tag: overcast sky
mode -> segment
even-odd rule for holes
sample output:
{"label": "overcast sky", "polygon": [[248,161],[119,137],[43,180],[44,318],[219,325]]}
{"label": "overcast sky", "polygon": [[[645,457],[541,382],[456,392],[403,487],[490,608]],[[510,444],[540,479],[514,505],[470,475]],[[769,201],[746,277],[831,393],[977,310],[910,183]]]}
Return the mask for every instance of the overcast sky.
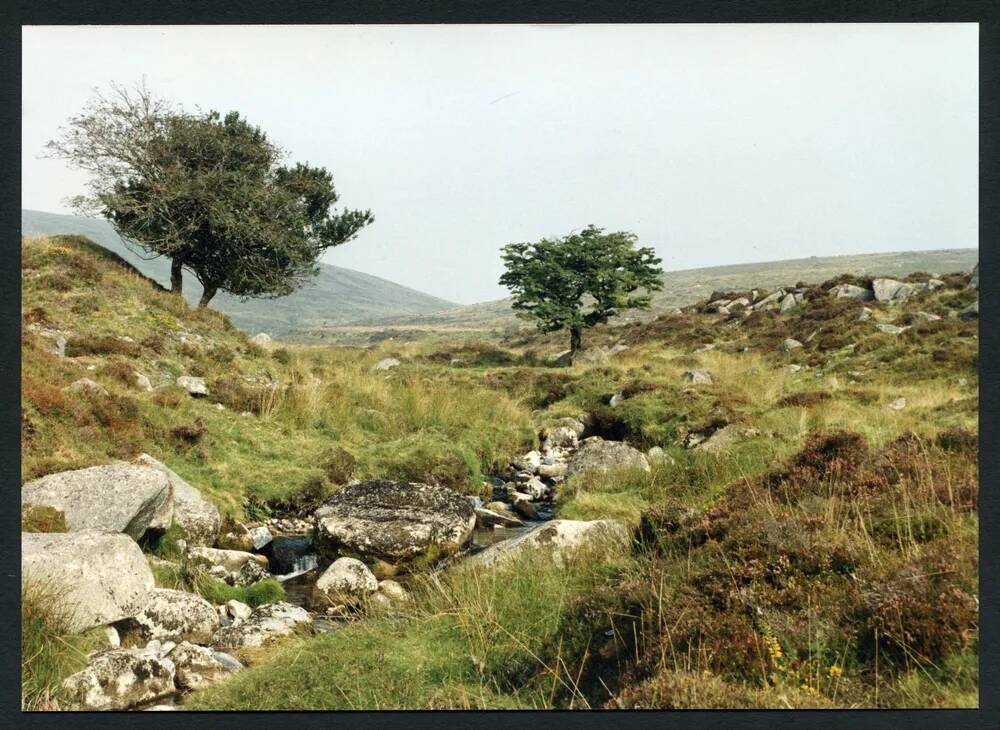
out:
{"label": "overcast sky", "polygon": [[82,192],[83,177],[60,161],[40,159],[44,144],[98,87],[144,79],[151,90],[188,108],[238,109],[298,159],[330,168],[344,205],[372,209],[377,221],[350,243],[327,252],[325,262],[365,271],[463,304],[502,297],[499,249],[505,243],[568,233],[589,224],[634,231],[674,269],[832,254],[978,246],[978,29],[972,24],[891,25],[347,26],[29,27],[23,31],[23,207],[69,213],[65,198]]}

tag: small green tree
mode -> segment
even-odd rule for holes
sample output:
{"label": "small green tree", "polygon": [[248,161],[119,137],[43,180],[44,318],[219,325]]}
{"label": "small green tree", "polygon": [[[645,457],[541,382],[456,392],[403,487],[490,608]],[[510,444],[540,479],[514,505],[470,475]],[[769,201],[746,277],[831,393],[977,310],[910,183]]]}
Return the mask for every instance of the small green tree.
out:
{"label": "small green tree", "polygon": [[131,92],[115,85],[110,96],[97,95],[83,113],[71,119],[61,138],[47,144],[53,156],[64,158],[91,174],[89,194],[73,200],[81,213],[106,216],[122,237],[151,255],[171,258],[171,290],[181,293],[184,267],[193,273],[204,287],[199,307],[204,307],[220,289],[241,297],[279,297],[292,292],[317,273],[319,257],[327,248],[345,243],[374,219],[369,211],[333,211],[338,198],[329,171],[301,163],[290,167],[279,164],[284,153],[258,128],[233,111],[223,116],[214,111],[192,114],[176,110],[141,87]]}
{"label": "small green tree", "polygon": [[651,247],[635,248],[637,237],[629,232],[604,233],[603,229],[590,225],[580,233],[531,243],[514,243],[504,246],[502,256],[506,269],[499,282],[512,292],[513,308],[521,318],[534,321],[542,332],[569,329],[571,357],[582,347],[582,330],[606,321],[614,315],[629,309],[649,309],[652,291],[662,288],[660,261]]}

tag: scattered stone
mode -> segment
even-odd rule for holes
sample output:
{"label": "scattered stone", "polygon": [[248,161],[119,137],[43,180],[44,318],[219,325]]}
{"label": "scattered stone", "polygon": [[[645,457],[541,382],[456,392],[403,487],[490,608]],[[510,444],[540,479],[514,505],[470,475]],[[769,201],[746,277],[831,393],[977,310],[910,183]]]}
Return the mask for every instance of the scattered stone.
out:
{"label": "scattered stone", "polygon": [[213,406],[215,410],[220,412],[225,410],[225,406],[221,403],[216,402]]}
{"label": "scattered stone", "polygon": [[82,378],[75,381],[64,389],[73,392],[87,392],[102,396],[108,396],[109,392],[105,388],[88,378]]}
{"label": "scattered stone", "polygon": [[538,520],[538,515],[537,509],[530,495],[514,491],[511,496],[513,510],[527,520]]}
{"label": "scattered stone", "polygon": [[781,301],[780,306],[780,312],[784,313],[796,306],[798,303],[796,300],[795,295],[790,293],[785,296]]}
{"label": "scattered stone", "polygon": [[193,565],[207,569],[211,573],[231,585],[249,585],[269,577],[267,557],[243,551],[219,549],[204,547],[192,547],[187,552],[188,561]]}
{"label": "scattered stone", "polygon": [[148,531],[164,531],[170,526],[174,510],[170,482],[162,472],[143,466],[117,462],[110,464],[52,474],[24,484],[21,491],[22,503],[49,506],[64,513],[69,531],[93,529],[125,533],[136,540]]}
{"label": "scattered stone", "polygon": [[979,301],[977,300],[961,311],[959,314],[960,319],[968,321],[968,320],[977,319],[979,318]]}
{"label": "scattered stone", "polygon": [[628,545],[629,533],[624,524],[615,520],[578,521],[557,519],[545,523],[540,527],[525,534],[493,545],[468,559],[468,563],[488,566],[510,559],[529,550],[536,550],[548,554],[558,565],[573,552],[586,545],[594,545],[606,542],[609,546],[624,547]]}
{"label": "scattered stone", "polygon": [[86,667],[63,681],[64,698],[62,708],[68,710],[98,711],[123,710],[164,698],[175,694],[175,667],[172,661],[138,649],[119,649],[101,652],[91,657]]}
{"label": "scattered stone", "polygon": [[400,365],[400,361],[394,358],[384,358],[377,363],[374,367],[375,372],[387,371]]}
{"label": "scattered stone", "polygon": [[147,376],[137,371],[133,372],[133,381],[137,388],[144,391],[152,391],[153,389],[151,382]]}
{"label": "scattered stone", "polygon": [[558,479],[564,477],[567,471],[567,465],[565,461],[561,461],[551,464],[541,464],[538,472],[540,476],[551,479]]}
{"label": "scattered stone", "polygon": [[410,601],[411,597],[410,593],[397,582],[390,580],[383,580],[378,583],[378,593],[389,598],[391,602],[402,603]]}
{"label": "scattered stone", "polygon": [[517,458],[513,461],[513,465],[517,470],[531,474],[537,473],[539,467],[542,461],[542,457],[539,452],[533,450]]}
{"label": "scattered stone", "polygon": [[730,424],[714,431],[710,436],[699,443],[694,447],[696,450],[711,453],[717,453],[729,448],[739,441],[756,436],[758,433],[755,429],[743,428]]}
{"label": "scattered stone", "polygon": [[250,606],[235,599],[231,599],[225,603],[224,607],[227,615],[233,619],[248,619],[252,612]]}
{"label": "scattered stone", "polygon": [[365,557],[378,557],[394,563],[417,558],[433,548],[438,555],[445,557],[457,551],[470,540],[475,524],[475,517],[471,504],[458,493],[444,487],[385,480],[371,480],[347,485],[329,498],[315,513],[319,550],[332,557],[342,548]]}
{"label": "scattered stone", "polygon": [[610,407],[615,407],[621,404],[625,399],[623,393],[617,392],[611,396],[608,403]]}
{"label": "scattered stone", "polygon": [[543,442],[543,449],[547,451],[557,448],[575,449],[577,447],[579,436],[583,434],[585,430],[583,424],[573,419],[562,419],[565,420],[572,420],[576,423],[573,427],[567,426],[558,426],[547,431],[546,436]]}
{"label": "scattered stone", "polygon": [[348,557],[341,557],[332,563],[316,582],[311,598],[312,605],[319,607],[342,604],[356,604],[370,594],[378,590],[378,581],[371,571],[359,560]]}
{"label": "scattered stone", "polygon": [[916,323],[937,321],[941,319],[941,317],[937,315],[921,311],[918,311],[910,315],[909,319],[911,323],[916,324]]}
{"label": "scattered stone", "polygon": [[841,284],[830,289],[829,294],[834,298],[847,298],[859,301],[869,301],[875,298],[874,294],[871,290],[850,284]]}
{"label": "scattered stone", "polygon": [[682,373],[682,378],[687,381],[696,384],[713,384],[713,377],[711,373],[705,370],[691,370]]}
{"label": "scattered stone", "polygon": [[311,618],[306,610],[286,602],[278,602],[261,606],[255,609],[248,618],[220,628],[213,637],[212,646],[223,648],[260,647],[279,637],[291,635],[295,630],[296,626],[311,623]]}
{"label": "scattered stone", "polygon": [[695,354],[696,353],[706,352],[715,349],[716,345],[715,343],[709,343],[702,345],[694,350]]}
{"label": "scattered stone", "polygon": [[971,289],[979,289],[979,264],[977,263],[973,269],[970,275],[970,280],[966,288]]}
{"label": "scattered stone", "polygon": [[252,337],[248,340],[253,344],[260,346],[266,346],[272,342],[271,336],[266,333],[262,332]]}
{"label": "scattered stone", "polygon": [[133,616],[119,621],[116,627],[126,645],[156,641],[189,641],[195,643],[207,643],[219,626],[219,617],[212,604],[197,595],[183,591],[163,588],[156,588],[147,593],[137,613]]}
{"label": "scattered stone", "polygon": [[803,347],[803,344],[799,341],[795,339],[791,338],[786,338],[782,343],[780,347],[782,351],[787,353],[795,349]]}
{"label": "scattered stone", "polygon": [[888,407],[893,410],[900,411],[906,407],[907,403],[905,397],[900,397],[890,403]]}
{"label": "scattered stone", "polygon": [[506,504],[500,502],[498,503],[489,503],[503,505],[500,510],[483,507],[475,508],[477,526],[481,528],[486,528],[498,525],[505,527],[519,527],[524,523],[508,511]]}
{"label": "scattered stone", "polygon": [[273,538],[271,533],[266,526],[258,526],[248,530],[251,540],[252,546],[254,550],[260,550],[271,542]]}
{"label": "scattered stone", "polygon": [[185,641],[179,644],[167,653],[167,657],[174,663],[176,672],[175,676],[177,687],[193,690],[202,689],[221,680],[234,671],[230,665],[219,660],[211,649]]}
{"label": "scattered stone", "polygon": [[253,538],[248,527],[240,522],[228,521],[221,531],[218,535],[216,543],[220,549],[227,550],[234,550],[242,552],[251,552],[254,548],[254,543]]}
{"label": "scattered stone", "polygon": [[892,324],[882,323],[876,323],[875,328],[878,332],[886,334],[898,335],[910,328],[907,327],[903,327]]}
{"label": "scattered stone", "polygon": [[932,278],[926,282],[925,286],[926,290],[931,291],[935,291],[940,289],[944,287],[945,283],[942,279]]}
{"label": "scattered stone", "polygon": [[191,395],[195,397],[200,397],[207,396],[209,393],[207,386],[203,378],[190,376],[181,376],[176,379],[176,385],[186,390]]}
{"label": "scattered stone", "polygon": [[549,492],[548,486],[537,477],[533,477],[521,486],[521,492],[529,495],[533,501],[540,501],[546,498]]}
{"label": "scattered stone", "polygon": [[892,279],[883,278],[873,280],[872,287],[876,301],[891,303],[904,301],[914,293],[915,287],[911,284]]}
{"label": "scattered stone", "polygon": [[854,318],[854,321],[861,322],[870,320],[873,315],[873,310],[867,307],[863,307]]}
{"label": "scattered stone", "polygon": [[148,454],[141,454],[135,459],[136,463],[152,468],[166,475],[173,492],[173,522],[181,528],[188,544],[194,546],[212,546],[218,537],[221,521],[221,517],[217,507],[203,498],[199,490],[189,484],[169,468]]}
{"label": "scattered stone", "polygon": [[788,364],[783,369],[785,372],[794,374],[802,370],[804,366],[797,364]]}
{"label": "scattered stone", "polygon": [[964,387],[968,385],[968,380],[965,378],[959,378],[957,382],[958,386],[963,387]]}
{"label": "scattered stone", "polygon": [[572,456],[568,464],[567,477],[590,471],[605,472],[611,470],[630,468],[639,468],[648,472],[652,469],[642,452],[621,442],[607,441],[598,437],[590,437],[581,442],[579,449]]}

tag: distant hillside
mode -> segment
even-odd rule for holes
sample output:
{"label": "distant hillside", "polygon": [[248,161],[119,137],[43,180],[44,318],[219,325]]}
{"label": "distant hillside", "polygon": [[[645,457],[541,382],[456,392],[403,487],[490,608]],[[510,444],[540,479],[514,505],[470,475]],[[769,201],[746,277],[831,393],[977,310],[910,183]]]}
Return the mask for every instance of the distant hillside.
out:
{"label": "distant hillside", "polygon": [[[903,276],[915,272],[945,273],[969,271],[978,261],[978,249],[942,249],[927,251],[883,253],[826,257],[814,257],[781,261],[732,265],[666,272],[664,276],[664,288],[655,294],[651,312],[630,314],[621,321],[650,319],[671,308],[688,306],[706,297],[714,290],[765,288],[802,282],[816,284],[841,274]],[[512,313],[509,298],[459,307],[426,315],[382,318],[368,322],[355,322],[350,329],[361,329],[360,324],[368,325],[365,329],[405,327],[500,331],[525,325]]]}
{"label": "distant hillside", "polygon": [[[454,303],[370,275],[344,268],[322,264],[319,275],[313,282],[291,295],[273,300],[260,299],[244,301],[220,292],[210,306],[229,315],[238,327],[253,334],[262,331],[275,336],[297,339],[304,333],[362,319],[367,320],[389,317],[416,316],[456,307]],[[119,255],[146,275],[164,285],[169,285],[169,261],[162,257],[148,260],[130,250],[106,221],[22,209],[22,234],[26,236],[81,234]],[[193,276],[185,272],[184,292],[187,299],[194,304],[201,296],[201,287]]]}

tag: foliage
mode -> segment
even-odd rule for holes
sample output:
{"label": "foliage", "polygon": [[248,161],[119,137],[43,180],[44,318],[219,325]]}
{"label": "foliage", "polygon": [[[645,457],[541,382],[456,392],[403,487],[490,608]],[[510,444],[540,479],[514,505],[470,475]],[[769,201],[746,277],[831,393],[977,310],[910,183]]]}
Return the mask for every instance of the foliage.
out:
{"label": "foliage", "polygon": [[53,155],[67,159],[91,175],[90,196],[76,200],[79,210],[100,213],[111,221],[118,233],[150,253],[171,258],[174,290],[179,292],[182,266],[193,272],[205,289],[200,306],[205,306],[218,289],[243,297],[277,297],[289,294],[317,273],[317,259],[328,248],[348,241],[373,220],[370,211],[331,212],[338,199],[329,171],[299,163],[289,167],[280,165],[281,150],[259,129],[234,112],[185,113],[154,97],[142,86],[132,92],[114,85],[109,96],[97,95],[85,110],[70,120],[62,138],[48,143]]}
{"label": "foliage", "polygon": [[542,332],[570,329],[571,348],[574,353],[581,347],[582,330],[607,321],[612,316],[628,309],[649,309],[653,291],[662,287],[660,261],[651,247],[635,248],[636,235],[625,232],[606,233],[591,224],[581,232],[554,239],[543,239],[534,243],[512,243],[504,247],[502,256],[506,269],[499,282],[512,291],[512,306],[521,316],[534,321]]}

